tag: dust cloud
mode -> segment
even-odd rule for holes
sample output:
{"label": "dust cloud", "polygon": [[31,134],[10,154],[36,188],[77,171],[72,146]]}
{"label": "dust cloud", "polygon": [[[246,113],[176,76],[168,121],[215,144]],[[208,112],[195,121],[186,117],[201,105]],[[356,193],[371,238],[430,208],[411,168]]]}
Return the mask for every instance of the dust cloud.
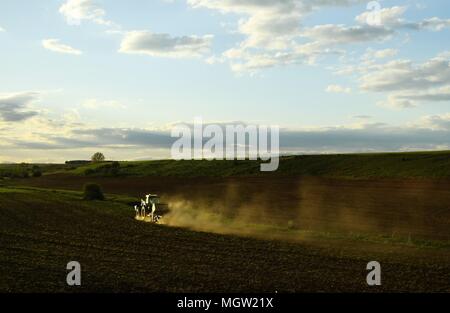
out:
{"label": "dust cloud", "polygon": [[[434,184],[385,181],[367,181],[335,180],[319,178],[299,178],[295,179],[262,180],[254,179],[247,181],[230,181],[213,184],[193,186],[188,190],[165,195],[164,200],[169,204],[170,213],[163,217],[163,223],[169,226],[189,228],[198,231],[252,236],[272,239],[277,238],[295,240],[303,240],[308,232],[348,234],[368,234],[392,236],[413,236],[419,238],[450,239],[449,222],[450,211],[442,211],[442,203],[450,203],[450,193]],[[441,208],[439,220],[432,218],[435,208]]]}

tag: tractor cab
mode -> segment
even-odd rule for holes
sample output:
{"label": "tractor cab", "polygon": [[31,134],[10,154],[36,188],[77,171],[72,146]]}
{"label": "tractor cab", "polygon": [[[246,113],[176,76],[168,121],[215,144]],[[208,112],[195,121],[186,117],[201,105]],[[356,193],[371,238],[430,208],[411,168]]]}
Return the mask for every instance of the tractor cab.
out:
{"label": "tractor cab", "polygon": [[150,195],[146,195],[146,203],[158,205],[157,204],[161,203],[160,202],[160,197],[158,195],[152,194],[148,194]]}

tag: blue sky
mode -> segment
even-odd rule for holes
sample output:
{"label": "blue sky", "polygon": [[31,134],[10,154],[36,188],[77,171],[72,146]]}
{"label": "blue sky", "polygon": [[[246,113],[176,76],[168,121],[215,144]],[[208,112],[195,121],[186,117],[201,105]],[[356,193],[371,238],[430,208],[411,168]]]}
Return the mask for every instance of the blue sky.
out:
{"label": "blue sky", "polygon": [[[166,157],[170,140],[164,146],[158,138],[165,137],[174,122],[192,122],[198,115],[208,122],[224,123],[234,121],[280,125],[288,139],[281,143],[286,152],[315,153],[448,149],[450,144],[445,135],[450,129],[450,66],[450,4],[445,1],[378,1],[376,11],[367,10],[369,1],[349,0],[326,1],[304,0],[172,0],[133,0],[129,1],[85,0],[0,0],[0,162],[19,161],[57,162],[75,158],[86,158],[94,150],[102,150],[113,159],[138,159]],[[322,135],[314,145],[308,138]],[[355,145],[353,136],[360,138],[361,144]],[[368,17],[375,18],[376,24],[369,22]]]}

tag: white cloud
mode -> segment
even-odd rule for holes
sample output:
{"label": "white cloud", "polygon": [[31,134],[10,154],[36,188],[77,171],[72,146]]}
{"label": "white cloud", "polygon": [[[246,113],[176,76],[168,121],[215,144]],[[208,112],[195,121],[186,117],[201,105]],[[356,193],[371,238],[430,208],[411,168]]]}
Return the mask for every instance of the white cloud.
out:
{"label": "white cloud", "polygon": [[82,103],[83,108],[91,109],[95,110],[96,109],[106,109],[110,108],[115,109],[124,109],[127,107],[117,101],[112,100],[110,101],[104,101],[96,99],[89,99]]}
{"label": "white cloud", "polygon": [[327,47],[317,42],[310,42],[312,43],[300,44],[293,44],[290,49],[283,51],[277,51],[277,52],[261,50],[255,51],[240,47],[230,49],[224,52],[221,57],[217,57],[209,58],[208,61],[214,63],[224,63],[227,59],[230,63],[231,69],[236,72],[245,72],[254,73],[262,69],[278,66],[283,66],[295,64],[314,64],[318,58],[328,55],[340,55],[344,53],[344,51],[337,49]]}
{"label": "white cloud", "polygon": [[360,63],[341,66],[335,68],[335,74],[350,75],[357,77],[360,89],[371,92],[386,94],[386,99],[378,102],[380,106],[399,109],[404,108],[413,108],[423,103],[444,102],[450,102],[450,51],[445,51],[432,58],[421,63],[416,63],[407,59],[398,59],[389,61],[385,63],[377,63],[383,57],[390,57],[396,54],[396,50],[376,50],[368,49],[364,55],[359,59]]}
{"label": "white cloud", "polygon": [[382,65],[376,66],[374,70],[365,75],[361,79],[361,87],[366,90],[373,91],[417,90],[422,90],[427,88],[438,87],[446,84],[450,84],[450,69],[449,60],[445,58],[437,57],[429,60],[421,64],[415,65],[411,60],[395,60]]}
{"label": "white cloud", "polygon": [[213,37],[212,35],[199,36],[192,36],[172,37],[168,34],[159,34],[146,31],[130,31],[132,32],[127,32],[122,40],[119,52],[131,54],[140,54],[158,57],[181,58],[192,58],[204,56],[205,54],[209,53],[212,43]]}
{"label": "white cloud", "polygon": [[[356,25],[331,24],[317,25],[302,28],[302,22],[308,14],[326,7],[343,7],[368,2],[356,0],[253,0],[186,0],[189,5],[196,9],[201,8],[218,11],[223,14],[233,14],[239,16],[236,32],[244,36],[243,40],[234,47],[217,56],[208,59],[208,63],[219,63],[228,62],[233,70],[254,72],[259,69],[290,64],[313,64],[321,57],[332,54],[343,54],[342,46],[361,43],[386,41],[391,39],[402,30],[441,30],[450,25],[450,20],[445,20],[435,17],[416,22],[409,22],[403,16],[407,8],[406,6],[397,6],[381,9],[378,13],[380,23],[375,25],[368,23],[374,11],[366,11],[356,17]],[[371,53],[367,57],[379,59],[393,57],[398,52],[394,49],[386,49]]]}
{"label": "white cloud", "polygon": [[373,116],[369,115],[356,115],[352,116],[353,119],[364,120],[368,120],[373,118]]}
{"label": "white cloud", "polygon": [[0,26],[0,32],[5,32],[5,29]]}
{"label": "white cloud", "polygon": [[[390,40],[402,30],[416,30],[414,31],[427,30],[439,31],[450,26],[450,20],[443,20],[435,17],[416,22],[408,21],[402,17],[407,8],[403,6],[396,6],[394,7],[381,9],[377,14],[378,20],[376,25],[372,24],[373,12],[367,11],[357,16],[355,19],[359,25],[353,26],[348,26],[340,24],[334,24],[318,25],[303,29],[301,35],[317,42],[322,45],[331,46],[353,44],[378,41],[378,42]],[[368,50],[362,59],[380,59],[395,56],[398,50],[392,49],[383,49],[385,50],[374,51]]]}
{"label": "white cloud", "polygon": [[282,1],[270,0],[239,0],[241,1],[233,0],[187,0],[188,4],[195,8],[199,8],[202,7],[206,8],[220,11],[223,13],[254,14],[264,12],[288,12],[296,9],[296,6],[302,1],[294,0],[286,0]]}
{"label": "white cloud", "polygon": [[247,39],[240,45],[247,47],[259,47],[263,46],[270,49],[283,49],[289,40],[298,35],[299,31],[300,19],[304,14],[302,1],[294,0],[275,1],[267,0],[262,0],[258,1],[252,0],[243,0],[239,1],[233,0],[187,0],[187,3],[194,8],[205,8],[218,11],[225,14],[230,13],[246,16],[239,20],[237,27],[239,32],[247,36]]}
{"label": "white cloud", "polygon": [[390,108],[395,109],[401,109],[412,108],[416,106],[413,102],[407,99],[403,99],[396,94],[392,94],[388,95],[387,99],[383,101],[379,101],[377,104],[382,107]]}
{"label": "white cloud", "polygon": [[46,39],[42,41],[42,46],[46,49],[56,52],[60,53],[76,55],[81,55],[82,51],[76,49],[70,46],[63,44],[57,39]]}
{"label": "white cloud", "polygon": [[321,7],[345,6],[365,2],[361,0],[323,0],[319,1],[303,0],[222,0],[186,0],[192,8],[204,8],[217,11],[226,14],[234,14],[240,16],[236,31],[246,37],[233,48],[223,53],[221,57],[215,57],[208,60],[214,62],[228,60],[233,70],[238,71],[255,71],[261,68],[266,68],[281,65],[292,64],[313,63],[318,56],[324,54],[334,53],[334,49],[312,42],[297,42],[302,35],[301,28],[301,21],[310,12]]}
{"label": "white cloud", "polygon": [[413,24],[410,26],[420,29],[426,29],[434,31],[440,31],[444,29],[445,28],[449,28],[450,26],[450,19],[448,19],[444,20],[436,17],[432,17],[434,18],[427,19],[417,24]]}
{"label": "white cloud", "polygon": [[98,6],[91,0],[68,0],[60,7],[59,11],[65,18],[68,24],[73,25],[79,25],[83,20],[90,21],[100,25],[111,26],[114,24],[112,22],[105,19],[106,14],[105,10]]}
{"label": "white cloud", "polygon": [[450,113],[444,113],[446,114],[438,115],[431,115],[422,117],[421,120],[417,125],[418,127],[422,127],[434,130],[449,131],[450,131]]}
{"label": "white cloud", "polygon": [[247,20],[241,20],[238,27],[241,34],[248,36],[243,45],[244,46],[249,48],[256,47],[264,47],[265,49],[276,50],[282,50],[289,47],[289,42],[300,34],[299,26],[300,18],[300,14],[295,11],[289,14],[285,13],[280,17],[277,12],[271,13],[262,13],[253,15]]}
{"label": "white cloud", "polygon": [[419,103],[430,102],[450,102],[450,85],[445,87],[419,90],[402,90],[391,93],[388,97],[386,101],[382,101],[379,103],[381,106],[385,106],[395,108],[409,108],[416,107]]}
{"label": "white cloud", "polygon": [[302,34],[304,36],[323,43],[332,44],[348,44],[375,41],[380,41],[389,39],[395,32],[391,29],[380,27],[357,26],[347,27],[343,25],[326,24],[328,25],[318,25],[304,30]]}
{"label": "white cloud", "polygon": [[378,27],[390,27],[402,25],[404,22],[403,15],[408,8],[404,6],[395,6],[388,8],[383,8],[375,13],[372,11],[366,11],[356,17],[355,19],[359,24],[364,25],[372,25],[373,21],[372,20],[375,16],[377,20]]}
{"label": "white cloud", "polygon": [[340,85],[330,85],[326,88],[326,92],[331,93],[341,93],[350,94],[351,92],[351,88],[347,87],[344,87]]}
{"label": "white cloud", "polygon": [[[383,8],[377,14],[377,24],[374,26],[372,20],[374,12],[370,11],[363,12],[354,19],[359,25],[353,26],[337,25],[333,24],[323,25],[317,25],[313,27],[307,28],[302,32],[304,36],[323,42],[335,44],[342,44],[357,43],[390,39],[394,35],[400,30],[404,29],[419,30],[428,30],[439,31],[450,26],[450,20],[445,20],[435,17],[418,22],[410,22],[404,19],[403,16],[407,8],[404,6],[396,6],[388,8]],[[387,50],[384,52],[393,52]]]}
{"label": "white cloud", "polygon": [[365,60],[381,59],[393,57],[397,55],[398,54],[398,50],[396,49],[387,49],[379,50],[367,49],[366,53],[362,56],[362,59]]}
{"label": "white cloud", "polygon": [[[407,28],[415,30],[423,30],[440,31],[446,28],[450,27],[450,19],[441,19],[437,17],[428,18],[418,22],[412,22],[408,21],[403,18],[403,14],[406,12],[407,8],[406,6],[393,6],[395,7],[381,9],[377,16],[379,17],[379,27],[387,27],[392,29],[396,29]],[[367,24],[371,17],[372,12],[365,12],[356,17],[356,21],[361,24]]]}
{"label": "white cloud", "polygon": [[373,65],[363,73],[360,79],[360,86],[363,90],[375,92],[389,92],[387,100],[380,103],[381,105],[402,108],[413,107],[423,102],[427,102],[450,101],[450,63],[449,57],[450,53],[442,53],[437,56],[421,64],[415,64],[409,60],[397,60],[391,61],[385,64]]}
{"label": "white cloud", "polygon": [[81,116],[78,110],[73,108],[69,109],[67,109],[65,113],[63,115],[63,120],[70,123],[76,123],[80,121],[81,120]]}

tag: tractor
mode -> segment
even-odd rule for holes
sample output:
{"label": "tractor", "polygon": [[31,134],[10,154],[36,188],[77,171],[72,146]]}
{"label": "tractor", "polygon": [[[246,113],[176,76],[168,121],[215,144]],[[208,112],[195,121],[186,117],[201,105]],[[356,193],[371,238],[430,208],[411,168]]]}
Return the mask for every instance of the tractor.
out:
{"label": "tractor", "polygon": [[136,214],[135,219],[142,221],[159,224],[161,221],[163,215],[168,213],[168,205],[160,203],[160,196],[153,194],[146,194],[145,199],[141,199],[140,204],[134,206],[135,212]]}

